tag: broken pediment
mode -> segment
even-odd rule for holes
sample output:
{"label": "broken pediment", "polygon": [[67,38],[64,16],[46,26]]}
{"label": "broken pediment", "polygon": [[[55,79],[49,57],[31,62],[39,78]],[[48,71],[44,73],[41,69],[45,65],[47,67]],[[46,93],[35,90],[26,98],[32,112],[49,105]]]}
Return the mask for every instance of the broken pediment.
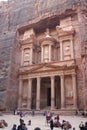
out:
{"label": "broken pediment", "polygon": [[74,35],[75,33],[75,31],[73,27],[71,26],[67,28],[62,28],[61,26],[57,26],[56,29],[57,29],[58,37],[65,36]]}

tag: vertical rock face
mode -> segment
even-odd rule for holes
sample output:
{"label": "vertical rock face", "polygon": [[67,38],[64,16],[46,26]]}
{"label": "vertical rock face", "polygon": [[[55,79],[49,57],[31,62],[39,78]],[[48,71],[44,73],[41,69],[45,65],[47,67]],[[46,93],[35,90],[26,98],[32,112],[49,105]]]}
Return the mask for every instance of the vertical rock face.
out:
{"label": "vertical rock face", "polygon": [[9,71],[11,62],[11,53],[12,45],[14,41],[14,34],[3,34],[0,39],[0,108],[4,109],[5,107],[5,101],[6,95],[8,84]]}
{"label": "vertical rock face", "polygon": [[[8,0],[8,2],[1,2],[0,5],[0,109],[13,109],[17,108],[17,104],[18,88],[18,71],[20,59],[20,56],[18,60],[19,50],[20,46],[19,45],[17,42],[16,36],[17,28],[20,26],[30,23],[33,23],[30,21],[38,21],[47,17],[50,17],[54,15],[58,15],[60,17],[64,12],[68,11],[69,14],[71,9],[74,9],[74,7],[76,4],[76,3],[80,2],[81,6],[81,11],[85,12],[84,13],[85,20],[83,22],[79,22],[82,28],[84,33],[84,23],[85,23],[87,22],[87,14],[85,14],[86,6],[87,5],[86,0],[80,0],[82,1],[76,0],[32,0]],[[79,67],[79,70],[77,78],[77,88],[79,89],[80,86],[81,90],[84,89],[83,86],[83,78],[81,74],[82,70],[81,65],[80,67],[81,61],[80,57],[81,55],[79,51],[79,56],[76,56],[76,62]],[[80,41],[79,39],[79,41],[82,45],[83,47],[83,40],[87,44],[87,40],[86,34],[82,35],[82,33],[79,34]],[[80,94],[81,91],[78,90],[78,99],[79,103],[78,104],[82,103],[82,100]],[[86,44],[86,46],[85,53],[86,53],[85,60],[87,60],[87,46]],[[87,25],[85,24],[85,28],[85,32],[87,32]],[[87,81],[87,73],[85,74],[86,76],[86,83]],[[77,46],[77,50],[80,51],[80,50]],[[87,64],[86,66],[86,72],[87,70]],[[78,29],[81,30],[81,28]],[[87,91],[87,88],[85,88],[86,89]]]}

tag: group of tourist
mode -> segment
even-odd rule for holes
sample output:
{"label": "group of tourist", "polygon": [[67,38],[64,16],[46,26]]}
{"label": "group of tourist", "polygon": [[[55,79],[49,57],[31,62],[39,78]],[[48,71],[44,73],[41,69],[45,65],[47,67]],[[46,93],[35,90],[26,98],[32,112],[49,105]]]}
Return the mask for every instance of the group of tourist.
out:
{"label": "group of tourist", "polygon": [[79,126],[80,130],[87,130],[87,122],[83,123],[83,122],[82,120]]}
{"label": "group of tourist", "polygon": [[18,128],[16,124],[14,124],[12,129],[10,130],[28,130],[25,123],[24,124],[24,120],[20,118],[20,125],[18,125]]}
{"label": "group of tourist", "polygon": [[52,113],[48,112],[46,116],[46,121],[48,125],[49,122],[50,126],[50,129],[53,130],[54,127],[60,127],[61,129],[68,130],[72,127],[69,121],[63,120],[61,124],[59,120],[60,119],[59,116],[59,114],[58,114],[54,117]]}
{"label": "group of tourist", "polygon": [[8,126],[7,122],[4,120],[0,120],[0,128],[3,128]]}
{"label": "group of tourist", "polygon": [[[55,115],[53,114],[55,113],[47,112],[46,111],[42,114],[46,117],[46,123],[49,125],[50,129],[51,130],[55,129],[53,128],[55,127],[59,127],[64,130],[68,130],[72,128],[73,129],[71,130],[75,130],[76,129],[71,127],[73,126],[71,125],[69,121],[63,120],[61,121],[63,122],[60,122],[60,118],[59,114]],[[17,114],[20,115],[20,121],[19,119],[20,124],[18,126],[15,124],[13,124],[13,126],[11,130],[28,130],[28,129],[25,123],[24,120],[23,116],[24,116],[23,112],[21,111]],[[80,130],[87,130],[87,122],[83,123],[83,121],[80,121],[82,122],[78,125]],[[4,120],[0,120],[0,128],[3,128],[8,126],[7,122]],[[35,115],[35,111],[32,110],[31,115],[34,116]],[[28,124],[27,125],[31,125],[31,120],[28,120]],[[33,130],[42,130],[38,127],[37,127]]]}

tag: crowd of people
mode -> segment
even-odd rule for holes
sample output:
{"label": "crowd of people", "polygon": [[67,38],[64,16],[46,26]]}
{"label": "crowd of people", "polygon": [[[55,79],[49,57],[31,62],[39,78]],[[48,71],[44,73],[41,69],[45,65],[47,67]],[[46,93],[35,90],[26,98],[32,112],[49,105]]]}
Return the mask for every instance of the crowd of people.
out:
{"label": "crowd of people", "polygon": [[49,122],[50,126],[50,129],[53,130],[54,127],[60,127],[61,129],[68,130],[71,128],[72,128],[72,126],[69,121],[63,120],[61,124],[59,115],[58,113],[55,117],[53,114],[53,113],[48,112],[46,116],[46,121],[48,125]]}
{"label": "crowd of people", "polygon": [[[46,110],[43,114],[43,117],[44,115],[46,119],[46,123],[50,128],[50,130],[53,130],[55,128],[53,127],[58,127],[64,130],[69,130],[70,129],[75,130],[74,126],[73,128],[70,122],[64,119],[65,120],[60,121],[60,117],[59,114],[55,114],[49,111],[47,112]],[[28,113],[20,111],[19,111],[14,114],[16,114],[20,116],[20,121],[19,119],[20,124],[18,126],[15,124],[13,124],[13,126],[11,130],[28,130],[27,126],[27,125],[30,125],[31,125],[31,120],[28,120],[27,124],[26,126],[26,124],[23,118],[25,115],[25,114],[29,114]],[[78,124],[79,130],[87,130],[87,122],[83,123],[83,122],[82,120],[80,124]],[[8,126],[7,122],[4,120],[0,120],[0,128],[3,128]],[[33,110],[32,109],[31,115],[34,116],[35,115],[35,111]],[[41,130],[41,128],[37,127],[33,130]],[[77,110],[75,114],[76,115],[78,115]]]}
{"label": "crowd of people", "polygon": [[83,122],[82,120],[79,126],[80,130],[87,130],[87,122],[83,123]]}
{"label": "crowd of people", "polygon": [[7,122],[4,120],[0,120],[0,128],[4,128],[8,126]]}

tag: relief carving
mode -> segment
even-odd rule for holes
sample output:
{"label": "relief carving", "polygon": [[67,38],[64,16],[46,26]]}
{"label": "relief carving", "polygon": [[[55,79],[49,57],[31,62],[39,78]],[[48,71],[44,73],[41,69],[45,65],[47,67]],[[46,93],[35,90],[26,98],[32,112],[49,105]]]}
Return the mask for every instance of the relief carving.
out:
{"label": "relief carving", "polygon": [[64,41],[63,44],[63,54],[64,60],[69,60],[71,58],[71,54],[70,41]]}

